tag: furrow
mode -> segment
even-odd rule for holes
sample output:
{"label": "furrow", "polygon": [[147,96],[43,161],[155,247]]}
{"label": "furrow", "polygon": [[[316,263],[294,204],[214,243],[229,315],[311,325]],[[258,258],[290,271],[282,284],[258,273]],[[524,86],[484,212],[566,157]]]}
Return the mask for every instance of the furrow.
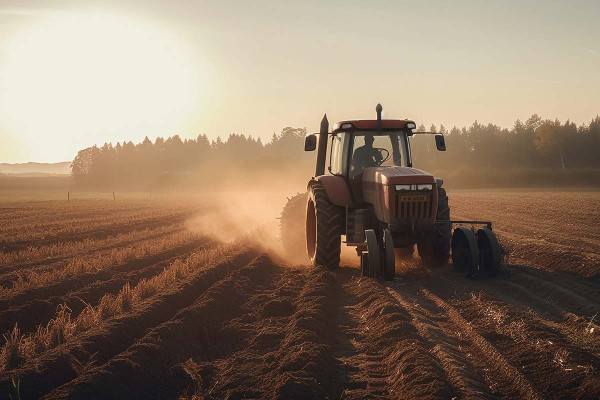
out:
{"label": "furrow", "polygon": [[[41,272],[66,265],[66,261],[78,256],[85,255],[88,257],[94,254],[100,254],[104,251],[125,247],[137,244],[141,242],[168,236],[183,232],[183,228],[179,225],[175,224],[172,229],[160,229],[161,231],[157,233],[145,230],[132,232],[131,234],[141,233],[144,236],[131,239],[127,239],[127,234],[117,236],[123,236],[125,240],[120,240],[115,236],[110,237],[105,240],[92,240],[78,251],[63,255],[52,256],[39,259],[31,259],[27,261],[0,268],[0,286],[5,286],[9,284],[25,271],[29,272],[32,271]],[[66,249],[74,244],[70,242],[61,243]],[[109,244],[102,245],[102,243],[112,238],[117,239]]]}
{"label": "furrow", "polygon": [[180,310],[195,302],[197,297],[215,283],[224,278],[229,272],[247,264],[255,255],[255,250],[248,248],[238,250],[231,246],[224,246],[204,261],[209,265],[198,264],[198,271],[184,281],[171,283],[165,291],[141,301],[132,311],[102,321],[90,329],[78,335],[68,342],[45,352],[18,368],[4,373],[0,380],[0,392],[9,393],[12,378],[22,381],[21,393],[24,398],[38,398],[55,388],[77,377],[77,365],[84,361],[102,364],[127,348],[137,339],[144,336],[147,329],[157,326],[170,319]]}
{"label": "furrow", "polygon": [[514,381],[515,388],[519,390],[522,398],[527,399],[544,399],[532,385],[513,365],[509,363],[499,351],[490,343],[475,331],[471,324],[464,319],[456,309],[434,294],[423,288],[423,293],[439,307],[446,311],[449,317],[460,329],[478,350],[489,359],[490,364],[494,364],[494,372],[499,373],[504,375],[505,379]]}
{"label": "furrow", "polygon": [[521,270],[519,273],[515,274],[511,277],[511,282],[521,285],[539,297],[544,298],[563,309],[580,315],[591,316],[597,314],[600,310],[600,304],[596,301],[583,296],[582,293],[568,288],[564,286],[564,282],[559,285],[549,280],[541,278]]}
{"label": "furrow", "polygon": [[223,329],[224,323],[242,315],[246,311],[245,304],[254,294],[268,286],[274,266],[264,254],[246,264],[239,264],[237,268],[214,283],[188,306],[180,309],[172,318],[148,331],[129,348],[111,359],[43,397],[47,399],[86,399],[95,394],[98,387],[106,388],[102,396],[113,397],[173,398],[193,381],[180,365],[191,357],[200,360],[211,361],[227,358],[235,351],[244,347],[244,331],[233,327]]}
{"label": "furrow", "polygon": [[102,296],[108,293],[116,294],[126,283],[134,285],[144,278],[150,278],[177,260],[183,260],[191,254],[207,247],[211,243],[203,243],[194,247],[179,251],[177,255],[154,263],[141,262],[138,270],[115,272],[108,280],[97,280],[82,288],[70,292],[64,295],[52,296],[45,299],[34,299],[22,305],[10,307],[7,311],[0,312],[0,332],[9,332],[17,322],[22,334],[33,331],[38,324],[44,326],[54,315],[59,305],[66,305],[71,311],[73,315],[77,315],[89,304],[96,304]]}
{"label": "furrow", "polygon": [[412,321],[419,333],[428,343],[432,351],[446,371],[448,378],[456,392],[457,397],[467,399],[491,399],[495,397],[484,377],[477,373],[478,370],[469,359],[474,356],[469,343],[457,336],[457,332],[448,327],[451,323],[447,314],[439,308],[428,310],[422,305],[423,299],[419,299],[415,296],[410,296],[410,302],[394,288],[388,286],[388,292],[394,297],[396,301],[410,313]]}

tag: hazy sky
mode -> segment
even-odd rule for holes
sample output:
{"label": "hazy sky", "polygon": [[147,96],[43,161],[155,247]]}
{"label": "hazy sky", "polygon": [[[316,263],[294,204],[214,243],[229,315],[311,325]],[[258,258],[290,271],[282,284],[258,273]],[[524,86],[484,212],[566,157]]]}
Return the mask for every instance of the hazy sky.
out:
{"label": "hazy sky", "polygon": [[104,1],[0,0],[0,162],[51,161],[71,160],[78,150],[94,144],[174,135],[194,137],[203,132],[214,138],[236,132],[266,139],[286,126],[305,127],[315,132],[325,111],[330,120],[373,117],[376,103],[382,102],[387,118],[410,118],[426,124],[469,125],[475,120],[511,127],[516,119],[538,113],[545,118],[589,122],[600,110],[600,1],[290,1]]}

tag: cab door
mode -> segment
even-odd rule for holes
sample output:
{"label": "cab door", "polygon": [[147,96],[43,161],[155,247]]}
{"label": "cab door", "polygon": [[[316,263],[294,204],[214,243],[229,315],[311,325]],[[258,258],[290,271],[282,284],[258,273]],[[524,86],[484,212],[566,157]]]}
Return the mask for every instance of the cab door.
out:
{"label": "cab door", "polygon": [[346,142],[347,134],[344,132],[340,132],[332,136],[330,159],[330,163],[329,170],[331,174],[335,175],[339,175],[346,176],[347,165],[347,156],[344,150],[347,146]]}

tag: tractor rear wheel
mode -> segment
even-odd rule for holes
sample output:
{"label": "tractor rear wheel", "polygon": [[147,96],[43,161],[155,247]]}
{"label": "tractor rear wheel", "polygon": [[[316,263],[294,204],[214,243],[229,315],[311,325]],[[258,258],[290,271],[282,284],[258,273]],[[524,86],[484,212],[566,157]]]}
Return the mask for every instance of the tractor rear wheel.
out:
{"label": "tractor rear wheel", "polygon": [[317,183],[310,188],[306,212],[306,238],[308,257],[313,265],[323,265],[330,269],[339,268],[341,247],[341,236],[344,231],[344,216],[343,209],[331,203],[322,184]]}
{"label": "tractor rear wheel", "polygon": [[[450,255],[450,248],[452,224],[448,223],[436,224],[433,231],[425,236],[417,242],[417,248],[419,255],[425,264],[432,266],[440,266],[447,263]],[[447,195],[444,188],[438,188],[438,204],[436,221],[450,221],[450,209]]]}

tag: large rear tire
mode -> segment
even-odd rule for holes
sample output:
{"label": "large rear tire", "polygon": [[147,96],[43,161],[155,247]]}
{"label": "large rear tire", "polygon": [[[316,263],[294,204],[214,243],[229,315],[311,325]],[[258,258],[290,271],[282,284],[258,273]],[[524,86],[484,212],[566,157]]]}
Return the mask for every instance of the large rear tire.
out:
{"label": "large rear tire", "polygon": [[[425,264],[432,266],[441,266],[447,263],[450,255],[450,250],[452,223],[444,223],[442,224],[436,224],[433,231],[425,236],[417,242],[417,248],[419,255]],[[450,221],[450,209],[447,195],[444,188],[438,188],[438,203],[436,221]]]}
{"label": "large rear tire", "polygon": [[309,192],[309,196],[306,211],[306,246],[309,259],[313,265],[322,265],[330,269],[339,268],[341,247],[341,236],[344,231],[344,210],[330,202],[323,185],[317,183],[312,186]]}
{"label": "large rear tire", "polygon": [[306,193],[300,193],[290,198],[282,210],[280,222],[280,235],[284,249],[290,257],[300,260],[307,260],[306,249],[306,244],[305,233],[303,227],[306,216],[306,205],[308,194]]}

